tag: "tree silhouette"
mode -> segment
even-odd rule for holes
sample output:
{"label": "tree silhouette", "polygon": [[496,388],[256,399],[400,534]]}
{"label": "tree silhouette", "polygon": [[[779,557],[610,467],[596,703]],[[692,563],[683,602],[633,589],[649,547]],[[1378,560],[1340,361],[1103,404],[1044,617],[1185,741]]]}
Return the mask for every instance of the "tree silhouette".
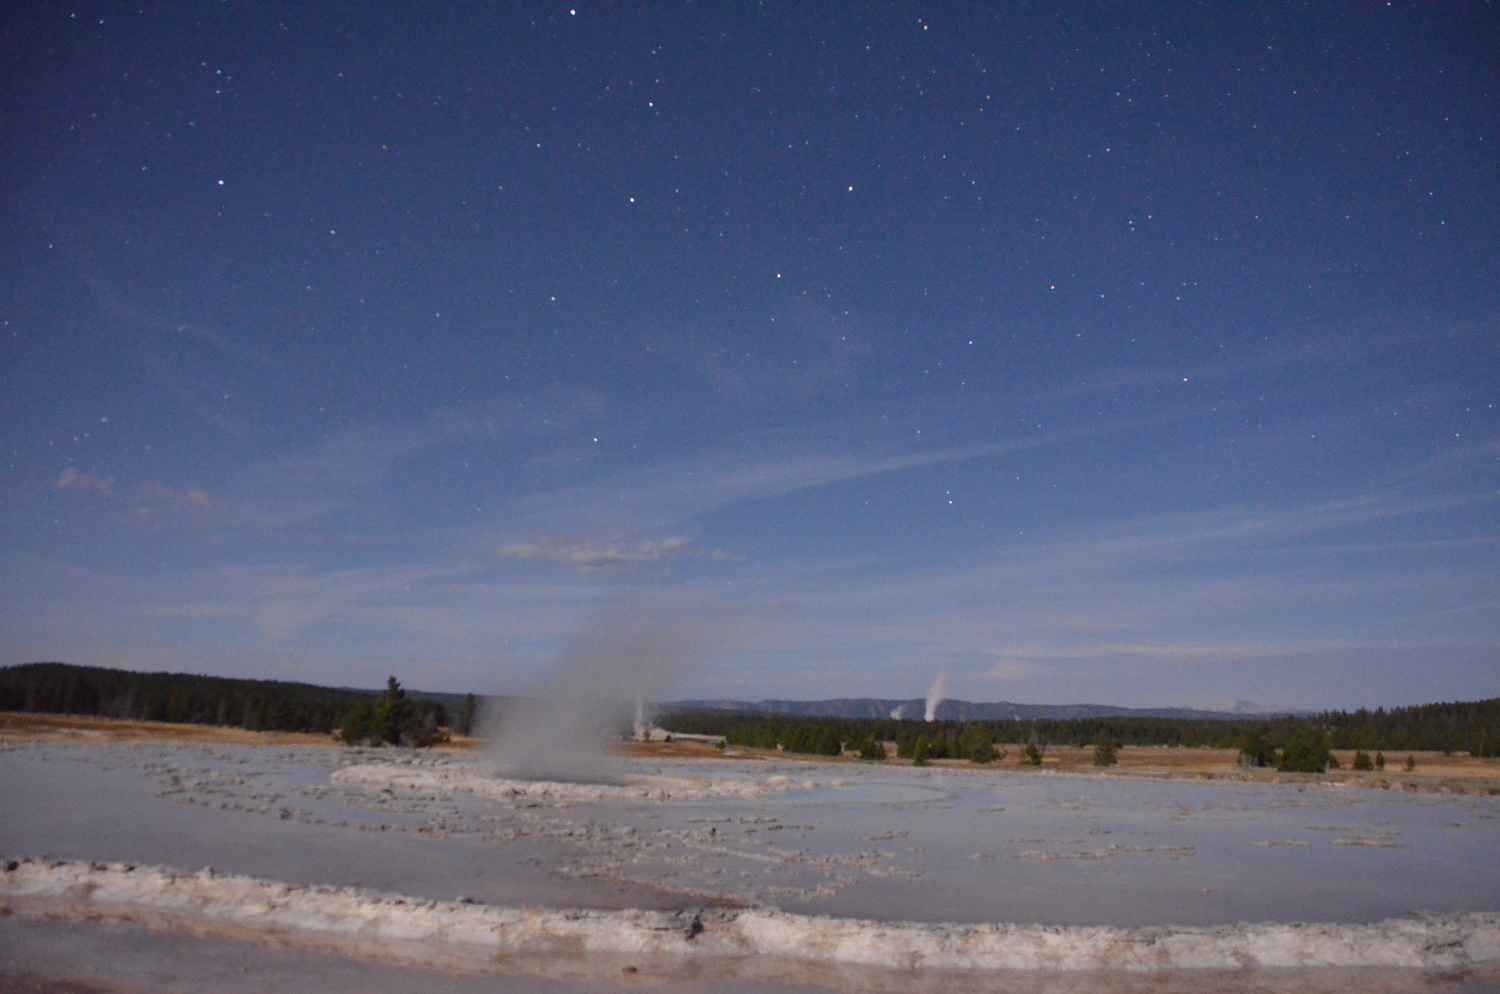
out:
{"label": "tree silhouette", "polygon": [[400,744],[402,731],[411,723],[413,716],[411,704],[396,678],[393,674],[388,678],[387,689],[376,702],[373,709],[371,739],[380,743],[396,745]]}
{"label": "tree silhouette", "polygon": [[975,723],[968,726],[963,733],[960,750],[963,757],[977,764],[987,764],[996,758],[993,739],[989,729],[983,724]]}
{"label": "tree silhouette", "polygon": [[1337,763],[1328,748],[1328,737],[1320,730],[1300,729],[1291,739],[1281,754],[1277,765],[1278,771],[1291,772],[1321,773]]}
{"label": "tree silhouette", "polygon": [[1267,767],[1275,765],[1277,760],[1276,749],[1270,738],[1269,730],[1265,725],[1246,732],[1238,742],[1240,766],[1251,767]]}
{"label": "tree silhouette", "polygon": [[473,735],[478,715],[478,706],[476,696],[470,692],[465,697],[458,711],[455,728],[458,734],[467,737]]}

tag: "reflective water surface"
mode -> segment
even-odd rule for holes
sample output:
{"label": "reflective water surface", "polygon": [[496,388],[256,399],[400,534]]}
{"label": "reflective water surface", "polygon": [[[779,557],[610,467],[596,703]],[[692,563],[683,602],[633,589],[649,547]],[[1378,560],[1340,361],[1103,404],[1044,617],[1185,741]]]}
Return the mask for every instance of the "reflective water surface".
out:
{"label": "reflective water surface", "polygon": [[[622,764],[620,776],[756,784],[760,796],[618,801],[501,800],[469,792],[464,779],[486,774],[483,764],[445,755],[366,750],[137,745],[20,746],[0,752],[0,824],[7,853],[202,866],[297,882],[349,883],[428,896],[559,907],[679,907],[724,902],[849,917],[967,922],[1018,921],[1055,924],[1188,925],[1274,920],[1367,922],[1418,911],[1495,910],[1500,903],[1500,798],[1404,794],[1355,788],[1194,780],[1153,781],[1101,776],[820,763],[727,761]],[[335,783],[335,770],[354,765],[443,774],[446,787],[421,790]]]}

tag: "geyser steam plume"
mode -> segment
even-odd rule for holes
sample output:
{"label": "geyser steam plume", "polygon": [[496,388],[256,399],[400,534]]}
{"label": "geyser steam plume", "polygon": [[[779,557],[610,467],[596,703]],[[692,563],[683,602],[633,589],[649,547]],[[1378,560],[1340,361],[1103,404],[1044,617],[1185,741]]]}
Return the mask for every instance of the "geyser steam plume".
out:
{"label": "geyser steam plume", "polygon": [[929,688],[926,698],[925,721],[930,722],[935,720],[938,707],[948,694],[948,677],[946,672],[940,672]]}
{"label": "geyser steam plume", "polygon": [[530,695],[513,700],[490,719],[488,733],[500,773],[513,778],[575,782],[601,782],[609,779],[608,748],[624,727],[649,724],[648,701],[658,699],[684,669],[703,666],[725,641],[720,627],[712,624],[706,612],[634,601],[608,608],[589,618],[571,639],[542,682]]}

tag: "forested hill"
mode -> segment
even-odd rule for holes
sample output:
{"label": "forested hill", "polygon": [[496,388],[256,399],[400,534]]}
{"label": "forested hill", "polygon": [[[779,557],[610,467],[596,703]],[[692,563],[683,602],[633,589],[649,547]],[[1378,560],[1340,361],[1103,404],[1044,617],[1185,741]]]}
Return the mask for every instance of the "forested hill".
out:
{"label": "forested hill", "polygon": [[1247,736],[1261,736],[1280,749],[1300,733],[1310,732],[1326,740],[1333,749],[1465,751],[1477,756],[1500,756],[1500,702],[1499,698],[1482,701],[1443,703],[1388,709],[1325,712],[1315,715],[1247,716],[1216,714],[1212,720],[1132,714],[1088,717],[987,720],[951,720],[921,721],[923,701],[907,712],[916,718],[807,716],[714,708],[698,709],[676,706],[660,715],[660,723],[676,732],[724,735],[731,744],[790,749],[806,742],[828,743],[927,739],[934,748],[944,744],[956,750],[960,739],[976,737],[985,742],[1021,744],[1033,740],[1058,744],[1090,745],[1103,744],[1239,747]]}
{"label": "forested hill", "polygon": [[[1252,708],[1247,710],[1219,711],[1172,707],[1139,709],[1086,703],[1057,705],[1019,704],[1008,702],[972,702],[956,699],[943,699],[936,709],[937,721],[1069,720],[1110,717],[1125,718],[1165,718],[1195,721],[1263,719],[1299,713],[1288,709]],[[730,711],[738,713],[830,718],[889,719],[899,714],[902,719],[922,719],[925,715],[924,699],[909,700],[857,698],[804,701],[770,699],[753,702],[734,700],[693,700],[672,702],[665,707],[686,711]]]}
{"label": "forested hill", "polygon": [[[375,703],[381,691],[326,687],[301,683],[170,673],[148,673],[48,662],[41,662],[0,668],[0,710],[96,715],[144,720],[227,726],[270,731],[332,732],[351,709]],[[458,695],[408,693],[419,716],[430,715],[437,725],[447,725],[449,710],[457,707]]]}
{"label": "forested hill", "polygon": [[[955,741],[962,735],[1004,743],[1021,743],[1037,737],[1053,743],[1212,746],[1232,746],[1248,733],[1263,734],[1280,747],[1300,730],[1315,730],[1335,748],[1465,752],[1485,756],[1500,755],[1500,698],[1481,701],[1441,703],[1399,708],[1272,716],[1165,710],[1100,709],[1106,713],[1077,713],[1092,706],[971,705],[973,712],[956,708],[968,702],[944,702],[934,723],[923,722],[924,701],[848,700],[855,713],[844,716],[774,712],[769,705],[823,705],[831,702],[764,702],[748,711],[722,707],[742,702],[678,702],[664,706],[659,721],[673,731],[724,734],[736,743],[785,747],[814,740],[841,744],[939,735]],[[383,691],[172,673],[147,673],[47,662],[0,668],[0,710],[82,714],[286,731],[331,732],[352,714],[377,702]],[[459,716],[463,696],[412,691],[407,693],[415,712],[412,720],[447,726],[452,715],[466,735],[468,722]],[[1045,708],[1051,713],[1015,713],[999,719],[980,718],[982,707]],[[505,699],[487,700],[503,725]],[[897,707],[903,707],[903,721],[889,718]],[[474,700],[470,696],[467,711],[472,719]]]}

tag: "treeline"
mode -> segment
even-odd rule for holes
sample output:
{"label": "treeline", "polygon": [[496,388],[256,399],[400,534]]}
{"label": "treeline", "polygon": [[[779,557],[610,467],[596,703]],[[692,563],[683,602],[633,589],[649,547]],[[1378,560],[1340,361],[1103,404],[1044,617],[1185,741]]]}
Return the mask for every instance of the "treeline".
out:
{"label": "treeline", "polygon": [[1165,745],[1233,747],[1251,722],[1122,717],[1059,720],[945,721],[803,717],[702,710],[673,710],[658,718],[662,726],[686,733],[722,735],[733,745],[801,752],[835,754],[834,742],[857,743],[870,739],[895,742],[903,756],[919,737],[928,742],[932,758],[957,758],[972,750],[972,742],[981,739],[998,745],[1024,745],[1038,738],[1052,744],[1092,745],[1103,741],[1131,745]]}
{"label": "treeline", "polygon": [[1438,703],[1405,708],[1368,710],[1362,709],[1352,712],[1327,712],[1317,720],[1331,732],[1332,747],[1341,749],[1434,750],[1451,753],[1466,752],[1478,756],[1500,756],[1500,698],[1475,702]]}
{"label": "treeline", "polygon": [[797,717],[708,710],[669,710],[659,717],[660,724],[676,732],[724,736],[730,745],[805,753],[835,755],[842,749],[859,751],[867,741],[896,741],[899,755],[909,755],[918,738],[926,740],[932,758],[976,757],[983,754],[975,742],[1022,746],[1035,743],[1076,746],[1113,745],[1239,748],[1252,739],[1281,750],[1312,735],[1336,749],[1466,752],[1478,756],[1500,756],[1500,698],[1478,702],[1444,703],[1385,710],[1331,711],[1316,715],[1278,717],[1271,720],[1205,720],[1144,717],[983,721],[969,722]]}
{"label": "treeline", "polygon": [[[710,710],[666,709],[657,720],[673,731],[724,736],[733,745],[833,756],[847,749],[876,759],[880,742],[896,742],[899,755],[911,756],[920,738],[931,758],[985,758],[987,746],[1047,744],[1081,746],[1115,745],[1241,748],[1248,744],[1280,751],[1297,742],[1316,740],[1334,749],[1468,753],[1478,756],[1500,756],[1500,703],[1499,699],[1281,717],[1271,720],[1208,720],[1144,717],[979,721],[972,722],[800,717]],[[479,701],[473,696],[431,695],[404,692],[393,679],[384,692],[269,681],[167,673],[145,673],[58,663],[33,663],[0,669],[0,710],[90,715],[245,728],[252,730],[330,733],[341,729],[347,741],[429,741],[441,727],[469,736],[478,720]]]}
{"label": "treeline", "polygon": [[[145,673],[47,662],[0,668],[0,710],[85,715],[242,728],[257,731],[329,733],[344,726],[349,715],[372,716],[393,689],[383,692],[324,687],[308,684],[169,673]],[[450,725],[448,711],[442,701],[402,694],[396,720],[400,728],[434,729]],[[378,731],[383,738],[392,726],[388,701]],[[364,731],[364,725],[357,721],[351,731]]]}

